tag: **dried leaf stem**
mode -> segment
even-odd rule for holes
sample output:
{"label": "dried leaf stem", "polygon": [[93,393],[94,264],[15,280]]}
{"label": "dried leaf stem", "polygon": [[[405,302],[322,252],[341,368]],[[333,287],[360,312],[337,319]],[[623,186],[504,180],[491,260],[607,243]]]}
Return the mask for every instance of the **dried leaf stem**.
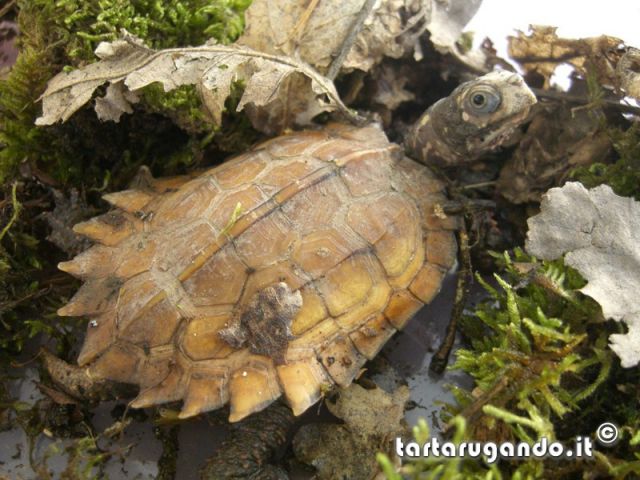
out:
{"label": "dried leaf stem", "polygon": [[355,41],[363,26],[366,19],[370,14],[376,1],[374,0],[366,0],[362,8],[353,23],[341,46],[340,51],[329,67],[326,76],[329,80],[334,80],[351,49]]}

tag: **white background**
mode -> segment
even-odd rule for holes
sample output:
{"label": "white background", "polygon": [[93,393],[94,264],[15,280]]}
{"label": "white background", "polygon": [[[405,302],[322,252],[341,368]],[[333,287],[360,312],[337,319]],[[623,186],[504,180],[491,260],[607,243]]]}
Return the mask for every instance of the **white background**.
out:
{"label": "white background", "polygon": [[515,34],[514,28],[527,32],[529,24],[558,26],[558,35],[565,38],[576,38],[594,36],[605,34],[620,38],[628,45],[640,48],[640,0],[484,0],[476,15],[464,30],[475,32],[474,42],[480,43],[486,36],[493,40],[500,56],[506,57],[506,36]]}

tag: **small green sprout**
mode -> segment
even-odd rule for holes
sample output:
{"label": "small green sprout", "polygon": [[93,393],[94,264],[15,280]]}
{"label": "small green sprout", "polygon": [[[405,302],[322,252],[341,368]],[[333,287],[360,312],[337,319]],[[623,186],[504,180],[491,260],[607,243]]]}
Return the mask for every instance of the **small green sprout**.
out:
{"label": "small green sprout", "polygon": [[242,215],[242,205],[239,201],[235,207],[231,215],[229,220],[221,232],[219,236],[228,236],[231,230],[237,222]]}

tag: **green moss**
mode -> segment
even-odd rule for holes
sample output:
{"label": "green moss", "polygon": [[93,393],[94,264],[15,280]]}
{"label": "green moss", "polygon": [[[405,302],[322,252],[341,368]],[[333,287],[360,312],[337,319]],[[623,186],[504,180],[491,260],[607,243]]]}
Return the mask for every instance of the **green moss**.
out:
{"label": "green moss", "polygon": [[[223,43],[232,42],[243,30],[243,12],[249,6],[250,0],[174,0],[165,2],[145,0],[101,0],[94,2],[75,0],[19,0],[20,54],[8,78],[0,83],[0,180],[4,181],[16,175],[19,163],[33,161],[48,174],[63,182],[77,183],[87,181],[87,170],[93,169],[94,180],[101,182],[106,171],[110,171],[113,163],[129,152],[135,157],[139,146],[131,143],[139,139],[133,133],[128,139],[121,136],[122,144],[111,145],[106,154],[91,148],[92,139],[108,133],[99,122],[93,122],[96,131],[77,130],[78,124],[73,118],[68,125],[44,129],[35,127],[34,122],[40,111],[38,99],[44,91],[47,81],[66,66],[74,66],[96,60],[93,52],[100,41],[116,39],[123,28],[138,36],[154,49],[201,44],[211,38]],[[143,106],[148,112],[166,115],[190,136],[208,135],[213,128],[207,124],[195,88],[187,87],[166,94],[154,85],[144,91]],[[192,147],[185,138],[180,146],[191,154]],[[77,137],[79,133],[91,140],[84,143]],[[148,158],[133,158],[137,163],[148,162]],[[132,128],[133,124],[129,123],[119,128]],[[159,144],[163,143],[158,135]]]}
{"label": "green moss", "polygon": [[39,108],[36,102],[38,97],[44,90],[46,84],[59,60],[58,46],[64,39],[64,34],[55,28],[47,28],[44,22],[46,18],[53,14],[53,4],[41,9],[34,6],[24,5],[18,20],[21,33],[20,40],[20,53],[15,64],[7,78],[0,82],[0,181],[3,183],[16,174],[19,163],[41,157],[45,153],[48,142],[47,135],[41,130],[35,128],[34,124]]}
{"label": "green moss", "polygon": [[460,53],[464,55],[470,51],[473,47],[474,36],[473,32],[463,32],[460,36],[456,42],[457,47],[460,49]]}
{"label": "green moss", "polygon": [[[387,480],[401,480],[405,479],[418,480],[499,480],[508,478],[522,480],[530,480],[546,478],[543,471],[535,461],[524,461],[513,465],[513,471],[506,473],[504,468],[498,463],[487,464],[480,459],[474,459],[462,457],[431,456],[415,461],[408,462],[397,470],[386,455],[379,453],[377,458]],[[457,416],[452,419],[453,435],[448,441],[457,446],[470,439],[467,421],[462,416]],[[419,445],[423,445],[434,438],[429,430],[427,423],[421,419],[413,429],[413,437]]]}
{"label": "green moss", "polygon": [[172,425],[174,426],[164,427],[158,426],[154,428],[154,434],[162,444],[162,453],[158,461],[158,474],[155,480],[171,480],[176,478],[177,460],[179,447],[178,436],[178,429],[177,425]]}
{"label": "green moss", "polygon": [[209,132],[212,130],[212,126],[205,114],[199,95],[194,85],[183,85],[169,92],[164,92],[162,85],[157,82],[143,89],[142,96],[145,106],[149,111],[167,115],[175,124],[185,131],[193,135]]}
{"label": "green moss", "polygon": [[[146,44],[153,48],[164,48],[201,45],[212,38],[222,43],[231,43],[241,34],[244,26],[243,12],[250,5],[250,0],[151,0],[101,0],[88,2],[83,0],[57,0],[55,5],[62,19],[62,26],[74,34],[66,48],[71,59],[94,61],[93,51],[100,41],[114,41],[120,34],[122,29],[144,40]],[[48,4],[53,2],[44,0],[39,0]]]}
{"label": "green moss", "polygon": [[[640,458],[636,445],[640,440],[640,395],[637,388],[640,377],[639,369],[623,369],[607,345],[608,335],[619,330],[619,323],[604,321],[598,304],[578,291],[586,283],[576,271],[564,265],[562,261],[540,262],[517,249],[511,254],[495,255],[498,273],[491,283],[478,276],[477,280],[486,290],[488,298],[477,305],[473,314],[465,316],[461,324],[462,333],[469,341],[469,346],[458,351],[453,368],[474,377],[475,386],[471,391],[452,386],[457,403],[444,407],[442,414],[454,431],[454,443],[467,439],[496,442],[507,441],[532,443],[542,438],[571,446],[578,435],[591,437],[598,450],[589,468],[605,477],[622,478],[640,474]],[[530,459],[489,464],[483,459],[422,458],[405,464],[401,471],[411,479],[560,478],[578,478],[584,467],[580,461],[563,462],[553,459]],[[618,425],[622,433],[620,443],[605,450],[595,443],[595,435],[598,425],[606,421]],[[418,443],[424,443],[429,436],[424,423],[413,430]],[[397,479],[386,464],[387,478]]]}
{"label": "green moss", "polygon": [[630,128],[626,129],[612,127],[607,129],[618,157],[612,164],[595,163],[589,166],[576,169],[572,173],[572,177],[582,183],[589,188],[602,184],[608,184],[618,195],[635,198],[640,201],[640,126],[635,122]]}
{"label": "green moss", "polygon": [[[507,253],[500,260],[504,274],[495,276],[497,288],[477,277],[491,295],[491,300],[480,304],[473,315],[465,318],[462,323],[462,330],[471,341],[471,348],[458,351],[454,368],[460,369],[474,377],[479,392],[487,397],[487,405],[483,406],[485,417],[474,427],[479,430],[494,426],[496,418],[511,427],[501,429],[506,437],[529,441],[542,437],[555,438],[556,434],[552,420],[559,420],[578,406],[577,400],[584,399],[599,386],[593,382],[599,378],[596,371],[608,371],[611,367],[611,353],[601,345],[591,344],[589,326],[600,319],[599,307],[591,300],[580,295],[576,290],[585,283],[576,273],[558,262],[536,262],[517,249],[513,260]],[[473,401],[470,397],[462,402],[469,404]],[[571,379],[571,388],[564,386]],[[604,338],[606,332],[602,331],[598,334]]]}

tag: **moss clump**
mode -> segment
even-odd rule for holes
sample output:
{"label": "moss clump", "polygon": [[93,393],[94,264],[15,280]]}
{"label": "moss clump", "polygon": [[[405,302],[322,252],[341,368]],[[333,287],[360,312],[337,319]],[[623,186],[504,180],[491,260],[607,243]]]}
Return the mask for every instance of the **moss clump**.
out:
{"label": "moss clump", "polygon": [[39,110],[37,101],[53,71],[61,62],[59,45],[64,41],[65,34],[57,28],[47,28],[44,20],[54,14],[53,1],[48,6],[24,5],[18,18],[20,33],[20,53],[8,77],[0,82],[0,181],[4,183],[16,174],[20,162],[47,156],[51,138],[46,132],[33,126]]}
{"label": "moss clump", "polygon": [[[474,313],[465,317],[461,326],[462,333],[470,340],[470,347],[458,350],[456,362],[451,368],[463,371],[475,378],[475,388],[471,391],[454,387],[453,392],[458,404],[446,406],[442,413],[455,431],[454,441],[468,440],[498,442],[507,441],[532,443],[542,438],[563,443],[568,448],[572,447],[577,436],[591,437],[596,453],[588,468],[607,478],[621,478],[640,474],[640,457],[636,449],[640,441],[640,395],[637,388],[640,377],[639,369],[623,369],[607,345],[608,336],[619,329],[619,323],[604,321],[599,306],[578,291],[585,283],[579,274],[559,261],[541,262],[516,249],[513,254],[496,255],[499,275],[495,275],[495,285],[477,277],[490,298],[478,304]],[[578,478],[585,468],[585,460],[575,459],[564,462],[549,458],[532,458],[489,464],[484,460],[432,458],[410,462],[401,469],[413,479],[436,478],[442,479],[465,478]],[[595,434],[599,425],[606,421],[618,425],[622,433],[620,443],[605,449],[596,443]],[[429,434],[420,426],[413,432],[419,443],[424,443]],[[391,469],[386,478],[397,478]]]}
{"label": "moss clump", "polygon": [[[242,33],[244,26],[243,12],[250,4],[252,0],[171,0],[167,1],[151,0],[101,0],[94,2],[79,0],[58,0],[55,4],[59,17],[64,20],[57,25],[70,33],[64,48],[72,66],[95,61],[94,51],[99,42],[116,40],[124,30],[143,40],[146,45],[157,49],[200,45],[212,39],[223,44],[231,43]],[[144,89],[142,96],[143,106],[151,112],[165,114],[179,127],[191,134],[208,133],[212,128],[201,107],[201,102],[194,86],[184,86],[170,92],[164,92],[160,85],[152,85]],[[36,1],[51,3],[45,0]]]}
{"label": "moss clump", "polygon": [[157,82],[143,89],[142,96],[143,101],[148,111],[155,112],[166,115],[179,127],[190,134],[195,135],[205,133],[211,131],[211,125],[202,107],[202,103],[194,85],[183,85],[169,92],[164,92],[162,85]]}
{"label": "moss clump", "polygon": [[123,29],[144,40],[147,45],[153,48],[165,48],[200,45],[212,38],[222,43],[232,43],[242,32],[244,27],[243,12],[250,4],[252,0],[101,0],[88,2],[83,0],[34,0],[45,5],[55,4],[56,11],[62,21],[57,23],[72,34],[65,48],[70,58],[79,61],[94,61],[93,51],[99,42],[116,40]]}
{"label": "moss clump", "polygon": [[[64,26],[73,33],[64,49],[74,65],[94,61],[93,53],[99,42],[116,40],[124,29],[144,41],[146,45],[157,49],[200,45],[211,39],[224,44],[232,43],[242,32],[244,27],[243,13],[252,0],[217,0],[213,2],[206,0],[100,0],[96,2],[88,2],[80,0],[58,0],[55,5],[63,12]],[[170,92],[164,92],[160,85],[152,85],[144,89],[142,96],[144,106],[151,112],[165,114],[179,127],[191,134],[211,132],[211,125],[203,111],[200,99],[194,86],[184,86]]]}
{"label": "moss clump", "polygon": [[[75,66],[95,60],[93,52],[99,42],[117,39],[121,29],[126,29],[154,48],[164,48],[200,44],[212,38],[223,43],[230,43],[242,32],[244,12],[251,0],[173,0],[166,2],[154,0],[100,0],[96,2],[73,0],[20,0],[18,19],[20,28],[19,57],[8,78],[0,83],[0,180],[4,181],[16,175],[20,162],[34,161],[54,179],[75,184],[86,183],[86,169],[100,163],[96,170],[110,171],[113,163],[129,152],[137,163],[149,162],[147,158],[136,158],[138,137],[134,134],[107,149],[107,158],[100,162],[100,151],[96,157],[90,142],[78,142],[78,132],[91,140],[109,134],[99,122],[92,122],[97,128],[93,131],[78,131],[79,122],[73,118],[68,125],[44,129],[33,126],[41,108],[37,100],[44,91],[47,81],[65,67]],[[209,134],[213,127],[202,127],[204,118],[195,88],[183,88],[167,94],[152,85],[144,92],[142,109],[149,113],[160,113],[175,121],[176,125],[190,135]],[[186,138],[179,145],[190,152]],[[133,124],[119,125],[120,130],[131,129]],[[151,135],[162,145],[163,135]],[[102,183],[102,175],[97,175],[97,180]]]}
{"label": "moss clump", "polygon": [[611,164],[595,163],[589,166],[576,169],[572,174],[573,178],[579,181],[589,188],[604,184],[611,186],[615,193],[622,196],[633,197],[640,201],[640,126],[635,122],[631,127],[625,129],[612,127],[607,129],[618,157],[616,161]]}
{"label": "moss clump", "polygon": [[599,83],[597,74],[593,71],[588,71],[586,77],[587,90],[590,102],[589,107],[590,114],[599,120],[602,131],[607,132],[618,158],[612,163],[607,164],[598,162],[590,165],[577,168],[570,172],[571,177],[583,183],[588,189],[603,184],[608,184],[619,196],[633,197],[640,201],[640,127],[636,121],[629,126],[619,126],[608,120],[604,112],[604,103],[605,91]]}

